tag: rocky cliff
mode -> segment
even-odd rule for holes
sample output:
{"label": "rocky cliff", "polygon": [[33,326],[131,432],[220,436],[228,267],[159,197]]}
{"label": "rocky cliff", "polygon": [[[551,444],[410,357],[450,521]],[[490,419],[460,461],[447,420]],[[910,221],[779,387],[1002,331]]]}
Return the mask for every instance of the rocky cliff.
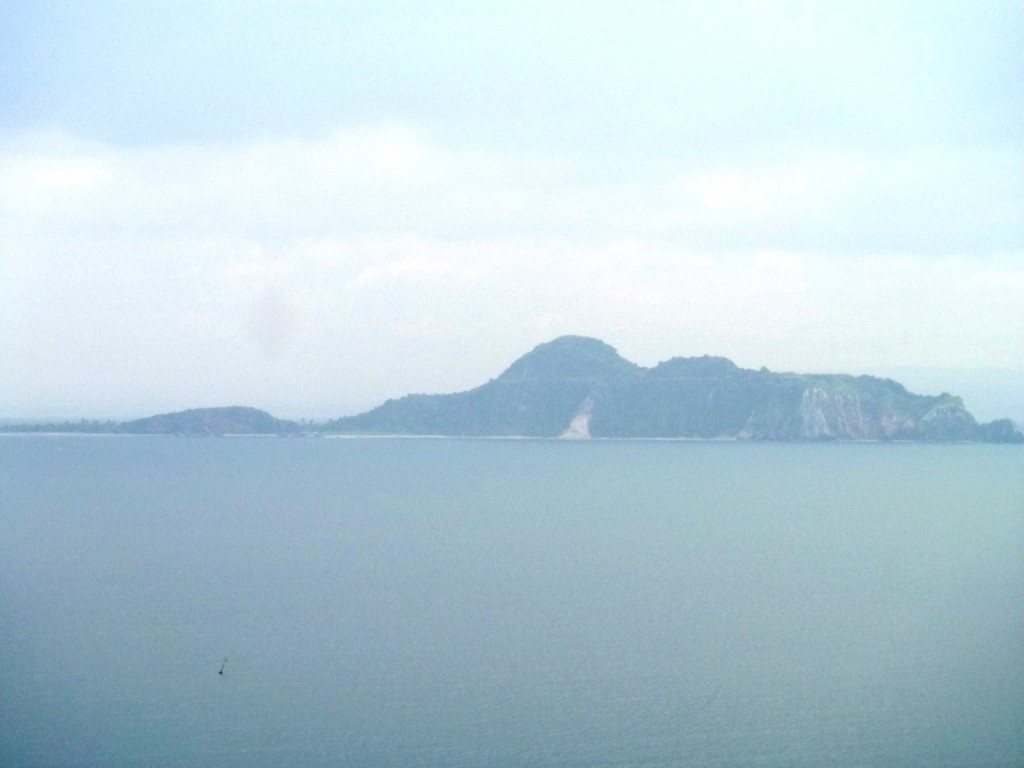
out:
{"label": "rocky cliff", "polygon": [[611,347],[596,339],[567,336],[541,345],[518,360],[498,377],[470,391],[446,395],[412,395],[388,402],[364,414],[336,420],[325,426],[326,431],[357,433],[526,436],[575,438],[624,437],[783,440],[895,440],[1020,442],[1024,437],[1006,419],[980,426],[957,397],[947,394],[928,396],[912,394],[895,381],[866,376],[796,374],[743,369],[722,357],[674,358],[647,370],[624,359]]}

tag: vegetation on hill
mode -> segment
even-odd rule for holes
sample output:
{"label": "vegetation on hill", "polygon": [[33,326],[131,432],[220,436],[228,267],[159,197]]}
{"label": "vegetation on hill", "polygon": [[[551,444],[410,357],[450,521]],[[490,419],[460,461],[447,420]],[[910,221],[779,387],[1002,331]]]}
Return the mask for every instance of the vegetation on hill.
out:
{"label": "vegetation on hill", "polygon": [[[539,346],[510,365],[499,377],[468,391],[451,394],[415,394],[388,401],[367,412],[321,424],[315,431],[324,433],[483,436],[736,439],[747,440],[888,440],[1024,442],[1024,435],[1007,419],[979,425],[955,395],[927,396],[912,394],[895,381],[867,376],[799,374],[743,369],[723,357],[672,358],[648,370],[624,359],[611,346],[592,338],[565,336]],[[45,425],[8,425],[3,431],[205,435],[291,435],[304,433],[304,427],[253,408],[230,407],[194,409],[124,422],[69,422]]]}
{"label": "vegetation on hill", "polygon": [[232,407],[193,409],[174,413],[162,414],[125,422],[80,420],[57,423],[7,425],[0,430],[9,432],[100,434],[219,436],[226,435],[287,435],[299,433],[301,427],[293,422],[278,419],[263,411],[253,408],[236,406]]}
{"label": "vegetation on hill", "polygon": [[793,374],[743,369],[722,357],[674,358],[647,370],[622,358],[612,347],[596,339],[568,336],[543,344],[515,362],[497,378],[469,391],[445,395],[411,395],[387,402],[369,412],[327,423],[325,431],[350,433],[525,436],[555,437],[572,431],[573,436],[779,440],[951,440],[1016,442],[1024,439],[1008,420],[979,426],[958,398],[947,394],[926,396],[912,394],[895,381],[866,376]]}
{"label": "vegetation on hill", "polygon": [[153,416],[123,423],[118,432],[129,434],[233,435],[238,434],[273,435],[298,433],[299,427],[293,422],[280,420],[259,409],[235,406],[218,408],[203,408]]}

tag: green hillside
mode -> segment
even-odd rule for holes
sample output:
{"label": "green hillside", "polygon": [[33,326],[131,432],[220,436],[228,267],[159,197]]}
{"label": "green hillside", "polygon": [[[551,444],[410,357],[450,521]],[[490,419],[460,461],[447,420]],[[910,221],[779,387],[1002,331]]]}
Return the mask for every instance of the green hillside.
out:
{"label": "green hillside", "polygon": [[807,375],[743,369],[722,357],[674,358],[647,370],[623,359],[612,347],[596,339],[566,336],[539,346],[513,364],[498,377],[470,391],[443,395],[411,395],[388,402],[366,413],[333,421],[323,427],[328,432],[384,434],[557,437],[621,437],[781,440],[898,440],[1018,442],[1022,435],[1006,419],[979,426],[958,398],[951,395],[926,396],[911,394],[897,382],[867,376]]}

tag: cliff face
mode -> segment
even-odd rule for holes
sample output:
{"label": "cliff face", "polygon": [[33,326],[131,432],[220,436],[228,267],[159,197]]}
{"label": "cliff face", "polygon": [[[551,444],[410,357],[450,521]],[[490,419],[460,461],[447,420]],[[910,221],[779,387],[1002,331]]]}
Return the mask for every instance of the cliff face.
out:
{"label": "cliff face", "polygon": [[450,395],[413,395],[388,402],[370,412],[329,423],[326,431],[406,434],[556,436],[577,439],[591,437],[637,437],[772,440],[895,440],[1020,442],[1024,437],[1007,420],[979,426],[958,397],[914,395],[894,381],[865,376],[784,374],[742,369],[722,357],[674,358],[648,370],[622,359],[613,348],[595,339],[563,337],[538,347],[512,364],[501,376],[475,389]]}
{"label": "cliff face", "polygon": [[[978,440],[979,427],[960,399],[947,395],[936,398],[908,394],[897,400],[880,400],[869,393],[830,391],[816,384],[810,384],[803,390],[798,409],[798,423],[795,438],[805,440]],[[739,436],[750,439],[764,439],[779,435],[779,429],[768,433],[752,429],[745,429]]]}
{"label": "cliff face", "polygon": [[805,439],[839,438],[852,439],[867,439],[875,436],[875,424],[866,417],[860,395],[829,394],[819,387],[813,386],[807,388],[802,395],[799,410],[800,420],[799,437]]}

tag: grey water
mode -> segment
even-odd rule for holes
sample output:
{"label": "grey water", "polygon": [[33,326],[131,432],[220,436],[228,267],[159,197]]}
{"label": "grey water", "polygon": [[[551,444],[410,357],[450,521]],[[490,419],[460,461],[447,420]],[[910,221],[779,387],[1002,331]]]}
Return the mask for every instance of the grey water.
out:
{"label": "grey water", "polygon": [[1024,766],[1024,450],[1010,446],[877,444],[774,444],[407,439],[224,439],[9,436],[0,438],[0,765],[10,768],[113,766],[563,766]]}

